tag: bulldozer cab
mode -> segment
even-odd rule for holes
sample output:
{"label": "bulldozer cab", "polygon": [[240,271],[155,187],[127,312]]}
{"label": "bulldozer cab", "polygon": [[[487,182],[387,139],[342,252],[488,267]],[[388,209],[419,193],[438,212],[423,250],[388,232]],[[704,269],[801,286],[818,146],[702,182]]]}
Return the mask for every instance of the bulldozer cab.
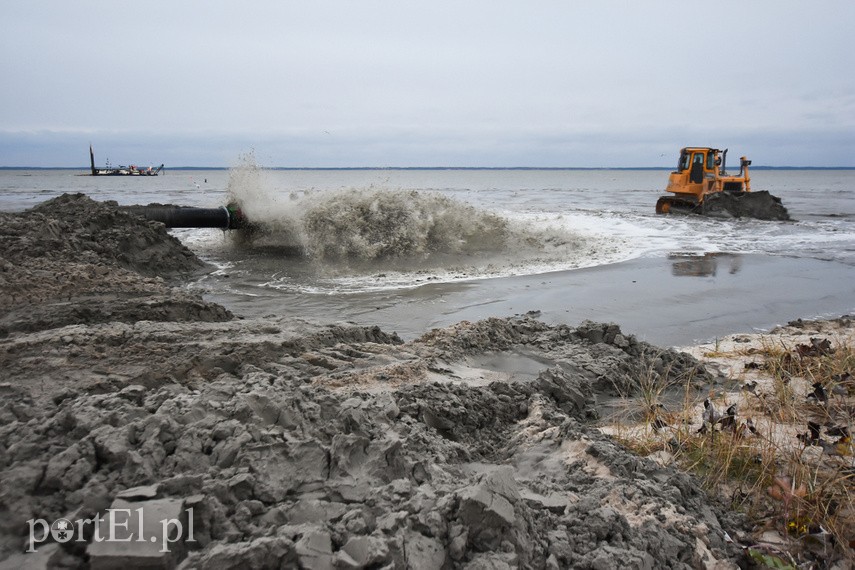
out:
{"label": "bulldozer cab", "polygon": [[716,149],[704,148],[683,148],[681,152],[677,173],[682,173],[689,170],[689,182],[695,184],[702,184],[707,174],[714,176],[716,171],[716,156],[718,152]]}
{"label": "bulldozer cab", "polygon": [[677,170],[671,173],[668,191],[682,195],[687,199],[701,201],[704,194],[714,190],[714,181],[718,178],[720,161],[719,156],[720,150],[704,147],[688,147],[681,149]]}

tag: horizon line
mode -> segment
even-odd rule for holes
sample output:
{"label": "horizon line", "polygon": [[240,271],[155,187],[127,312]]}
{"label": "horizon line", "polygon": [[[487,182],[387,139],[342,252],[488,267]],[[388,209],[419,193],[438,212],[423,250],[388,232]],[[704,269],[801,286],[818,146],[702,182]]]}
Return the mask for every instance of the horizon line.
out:
{"label": "horizon line", "polygon": [[[297,167],[276,166],[272,167],[259,167],[263,170],[279,170],[340,171],[379,170],[655,170],[670,171],[675,169],[669,166],[599,166],[595,167],[575,166],[542,167],[536,166],[358,166],[336,167],[331,166],[313,167]],[[751,170],[855,170],[855,166],[791,166],[757,165],[751,166]],[[92,168],[87,165],[78,167],[68,166],[0,166],[0,170],[83,170],[88,171]],[[164,170],[229,170],[235,167],[225,166],[198,166],[182,165],[184,166],[164,167]]]}

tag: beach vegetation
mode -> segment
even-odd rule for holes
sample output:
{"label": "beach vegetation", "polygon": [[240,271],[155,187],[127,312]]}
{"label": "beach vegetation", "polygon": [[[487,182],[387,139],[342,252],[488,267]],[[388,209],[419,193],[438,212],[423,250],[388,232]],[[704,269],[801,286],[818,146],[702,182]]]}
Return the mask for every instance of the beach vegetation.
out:
{"label": "beach vegetation", "polygon": [[[626,397],[623,408],[647,410],[644,414],[633,413],[615,416],[606,431],[632,450],[672,464],[697,476],[707,490],[749,521],[745,553],[753,562],[773,568],[824,566],[835,560],[855,561],[855,467],[851,437],[855,407],[855,349],[851,342],[834,342],[824,338],[812,338],[810,342],[787,346],[778,339],[763,338],[752,346],[728,351],[716,340],[714,358],[731,362],[729,380],[737,389],[727,391],[717,384],[702,391],[686,379],[670,379],[666,373],[654,379],[641,365],[638,379],[639,395]],[[684,397],[678,402],[664,395],[680,390]]]}

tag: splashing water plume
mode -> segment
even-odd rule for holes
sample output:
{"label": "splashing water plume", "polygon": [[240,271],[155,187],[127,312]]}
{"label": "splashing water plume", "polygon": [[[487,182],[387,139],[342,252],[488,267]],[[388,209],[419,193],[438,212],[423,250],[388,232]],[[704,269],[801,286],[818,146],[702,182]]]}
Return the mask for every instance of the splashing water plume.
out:
{"label": "splashing water plume", "polygon": [[283,203],[278,195],[270,190],[264,169],[258,164],[252,151],[239,157],[238,165],[230,169],[227,190],[229,203],[240,209],[243,218],[251,223],[248,228],[233,232],[230,236],[235,244],[241,247],[250,247],[258,244],[260,238],[264,239],[265,244],[281,250],[286,254],[297,255],[305,255],[304,245],[305,239],[300,231],[299,209],[295,207],[292,194],[292,201]]}
{"label": "splashing water plume", "polygon": [[502,251],[506,244],[509,232],[508,222],[495,214],[479,211],[469,205],[458,202],[442,195],[415,191],[399,191],[369,188],[335,193],[324,197],[303,214],[304,231],[309,241],[307,248],[315,258],[333,260],[353,259],[358,260],[398,259],[413,258],[423,259],[433,254],[475,255]]}
{"label": "splashing water plume", "polygon": [[297,256],[335,273],[385,270],[454,272],[472,277],[539,272],[558,264],[562,267],[582,266],[593,251],[594,241],[562,228],[534,228],[522,221],[512,221],[498,214],[480,209],[436,192],[368,187],[304,192],[276,193],[267,189],[263,170],[249,153],[231,172],[228,188],[231,201],[240,208],[252,227],[251,231],[235,232],[235,245],[280,256]]}

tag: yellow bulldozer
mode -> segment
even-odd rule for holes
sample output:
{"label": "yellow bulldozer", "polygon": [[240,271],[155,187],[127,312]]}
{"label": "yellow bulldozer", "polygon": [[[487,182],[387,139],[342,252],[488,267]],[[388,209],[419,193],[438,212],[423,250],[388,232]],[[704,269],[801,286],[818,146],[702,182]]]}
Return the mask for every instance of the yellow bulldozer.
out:
{"label": "yellow bulldozer", "polygon": [[766,192],[751,192],[749,169],[751,162],[744,156],[740,158],[739,174],[731,175],[726,172],[727,149],[723,150],[707,147],[688,147],[681,149],[677,170],[670,173],[667,191],[674,195],[661,195],[656,204],[656,214],[679,213],[693,213],[716,217],[751,217],[770,220],[790,220],[789,216],[780,199]]}
{"label": "yellow bulldozer", "polygon": [[695,211],[701,206],[707,196],[721,192],[750,192],[750,184],[749,167],[752,162],[745,157],[741,157],[739,174],[734,176],[727,174],[725,167],[727,151],[706,147],[687,147],[681,149],[677,170],[670,174],[667,191],[674,193],[674,196],[665,195],[659,198],[656,205],[656,212],[662,214],[669,213],[676,209]]}

